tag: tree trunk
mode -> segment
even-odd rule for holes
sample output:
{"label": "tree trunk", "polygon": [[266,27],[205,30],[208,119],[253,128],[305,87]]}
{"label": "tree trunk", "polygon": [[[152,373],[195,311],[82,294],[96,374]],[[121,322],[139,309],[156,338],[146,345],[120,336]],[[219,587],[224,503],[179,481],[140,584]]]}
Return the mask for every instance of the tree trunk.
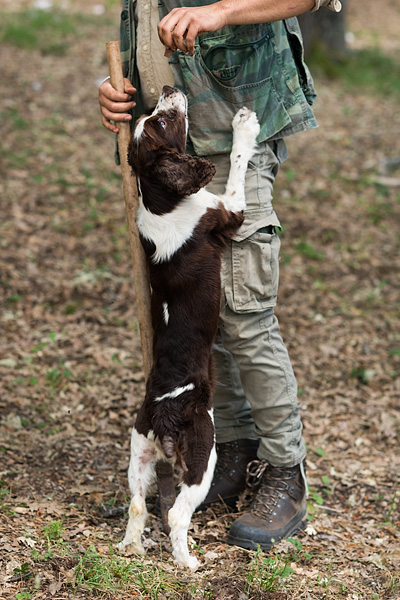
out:
{"label": "tree trunk", "polygon": [[341,0],[342,4],[342,10],[338,13],[333,12],[323,7],[315,12],[308,12],[302,15],[298,18],[302,32],[306,57],[315,46],[322,47],[333,60],[342,58],[346,56],[348,52],[346,41],[346,14],[349,0]]}

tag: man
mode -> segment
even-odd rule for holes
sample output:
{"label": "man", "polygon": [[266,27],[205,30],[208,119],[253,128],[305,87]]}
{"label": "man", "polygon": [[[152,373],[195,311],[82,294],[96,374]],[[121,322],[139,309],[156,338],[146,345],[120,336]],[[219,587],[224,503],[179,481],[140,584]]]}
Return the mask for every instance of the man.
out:
{"label": "man", "polygon": [[261,128],[258,145],[247,172],[245,221],[226,250],[222,268],[222,295],[220,325],[215,344],[217,383],[214,399],[218,460],[212,486],[203,507],[221,499],[232,506],[247,484],[258,489],[249,511],[233,522],[227,541],[245,548],[270,548],[276,541],[289,536],[304,525],[306,517],[305,443],[303,439],[295,376],[274,313],[278,284],[278,264],[280,241],[276,231],[281,226],[272,206],[272,187],[279,165],[287,156],[284,137],[317,126],[311,107],[315,96],[312,80],[303,59],[302,39],[295,16],[324,5],[335,11],[341,10],[338,0],[164,0],[124,0],[121,16],[121,52],[125,81],[125,93],[118,93],[107,80],[100,86],[99,97],[103,126],[118,133],[118,122],[132,120],[155,107],[161,87],[167,83],[183,90],[189,98],[189,152],[208,157],[217,165],[217,174],[207,188],[217,193],[223,192],[229,169],[232,118],[239,107],[246,106],[257,113]]}

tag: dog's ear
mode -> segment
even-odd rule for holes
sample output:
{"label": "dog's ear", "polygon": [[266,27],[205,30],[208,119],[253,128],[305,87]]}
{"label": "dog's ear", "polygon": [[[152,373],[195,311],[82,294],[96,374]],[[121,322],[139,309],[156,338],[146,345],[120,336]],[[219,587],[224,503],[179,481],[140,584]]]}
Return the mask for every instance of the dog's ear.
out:
{"label": "dog's ear", "polygon": [[193,156],[186,154],[171,153],[164,154],[154,165],[154,173],[165,186],[175,191],[180,195],[187,196],[197,192],[209,182],[215,174],[216,168],[214,164],[207,159]]}

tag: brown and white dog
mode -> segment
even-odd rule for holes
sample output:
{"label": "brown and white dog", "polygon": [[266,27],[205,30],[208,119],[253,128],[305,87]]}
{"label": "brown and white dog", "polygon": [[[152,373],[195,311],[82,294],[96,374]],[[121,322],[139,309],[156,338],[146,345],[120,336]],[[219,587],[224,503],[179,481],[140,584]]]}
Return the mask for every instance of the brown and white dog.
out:
{"label": "brown and white dog", "polygon": [[153,113],[138,120],[133,131],[129,154],[129,162],[138,178],[141,195],[138,214],[138,226],[142,243],[148,259],[152,292],[152,317],[154,332],[153,353],[154,365],[147,384],[146,396],[138,414],[131,438],[131,456],[128,476],[131,495],[128,524],[124,540],[119,544],[120,550],[131,544],[137,553],[144,553],[141,539],[147,515],[145,500],[148,489],[155,479],[155,464],[160,460],[180,465],[183,475],[180,492],[168,514],[173,555],[178,565],[195,569],[198,565],[197,559],[188,553],[187,532],[193,512],[206,496],[210,486],[216,460],[211,396],[213,388],[212,361],[212,348],[219,317],[221,256],[226,239],[242,224],[245,205],[244,182],[248,162],[253,154],[259,129],[256,115],[243,107],[233,119],[233,143],[230,172],[224,195],[218,196],[207,191],[204,186],[212,179],[216,168],[209,160],[185,154],[187,131],[187,98],[178,90],[165,86]]}

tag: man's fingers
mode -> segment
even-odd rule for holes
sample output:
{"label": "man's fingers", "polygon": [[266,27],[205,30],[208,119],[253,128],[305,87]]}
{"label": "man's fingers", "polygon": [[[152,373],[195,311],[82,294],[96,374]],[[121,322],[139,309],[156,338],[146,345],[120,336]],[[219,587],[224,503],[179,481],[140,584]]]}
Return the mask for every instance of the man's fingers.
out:
{"label": "man's fingers", "polygon": [[184,52],[188,51],[186,43],[186,39],[187,31],[189,26],[194,29],[197,27],[193,24],[194,18],[188,13],[182,13],[172,33],[173,42],[177,48]]}
{"label": "man's fingers", "polygon": [[117,92],[113,87],[108,79],[99,87],[99,102],[102,118],[102,123],[105,128],[115,133],[118,133],[118,127],[110,121],[121,122],[127,122],[133,120],[130,112],[136,104],[132,99],[133,94],[135,94],[136,90],[128,79],[124,78],[124,86],[125,92]]}
{"label": "man's fingers", "polygon": [[177,48],[192,55],[194,54],[195,41],[198,36],[203,33],[216,31],[226,25],[226,16],[224,10],[219,5],[222,3],[217,2],[211,5],[192,7],[188,8],[184,7],[174,9],[159,22],[158,29],[159,38],[166,48],[165,55],[170,56],[172,50]]}
{"label": "man's fingers", "polygon": [[132,95],[137,91],[127,79],[125,81],[125,92],[120,92],[115,89],[111,84],[109,80],[107,80],[100,86],[99,91],[99,99],[105,98],[117,102],[127,102],[132,100]]}
{"label": "man's fingers", "polygon": [[176,49],[173,37],[173,32],[179,20],[176,13],[180,9],[173,9],[168,15],[161,20],[158,26],[158,32],[160,40],[168,50]]}
{"label": "man's fingers", "polygon": [[126,93],[131,96],[131,95],[135,94],[137,90],[136,89],[132,84],[129,79],[125,78],[124,79],[124,89],[125,93]]}
{"label": "man's fingers", "polygon": [[101,120],[104,127],[114,133],[118,133],[119,131],[119,129],[108,120],[102,115],[102,116]]}
{"label": "man's fingers", "polygon": [[[131,95],[126,93],[118,92],[112,88],[110,88],[114,91],[110,93],[108,89],[106,94],[100,90],[99,95],[99,100],[100,104],[105,105],[109,107],[112,105],[116,106],[120,105],[124,107],[128,105],[134,104],[134,102]],[[120,112],[117,109],[116,112]]]}
{"label": "man's fingers", "polygon": [[114,114],[125,113],[129,113],[136,104],[134,101],[126,102],[116,102],[104,97],[100,101],[100,107],[103,112],[103,108]]}
{"label": "man's fingers", "polygon": [[186,33],[185,41],[187,50],[190,56],[193,56],[195,51],[194,49],[195,47],[195,42],[196,38],[199,34],[199,29],[197,25],[198,24],[191,23]]}
{"label": "man's fingers", "polygon": [[117,122],[123,122],[132,120],[132,116],[130,114],[126,112],[122,112],[122,113],[109,110],[109,109],[104,106],[101,107],[101,112],[104,118],[105,117],[108,121],[113,120]]}

